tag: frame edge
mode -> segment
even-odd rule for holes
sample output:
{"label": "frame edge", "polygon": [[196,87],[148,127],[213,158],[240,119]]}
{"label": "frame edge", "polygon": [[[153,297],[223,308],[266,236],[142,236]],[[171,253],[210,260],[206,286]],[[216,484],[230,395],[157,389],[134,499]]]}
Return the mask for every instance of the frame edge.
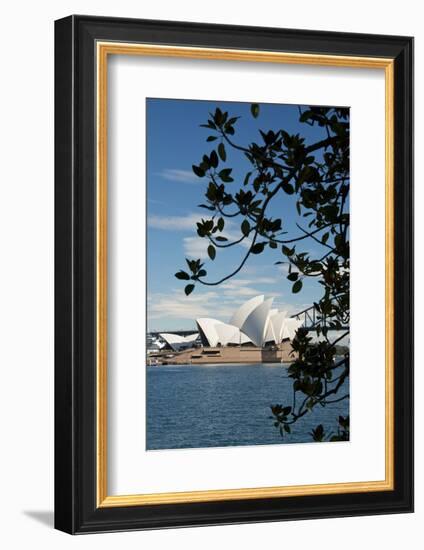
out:
{"label": "frame edge", "polygon": [[55,22],[54,30],[55,40],[54,65],[55,69],[54,92],[54,130],[55,136],[54,167],[55,243],[54,247],[55,291],[55,302],[54,311],[55,321],[54,386],[55,390],[54,447],[55,462],[54,481],[54,528],[72,534],[76,532],[75,475],[74,414],[75,403],[74,386],[73,325],[74,296],[73,291],[73,214],[74,134],[74,95],[73,91],[74,73],[74,16],[69,16]]}

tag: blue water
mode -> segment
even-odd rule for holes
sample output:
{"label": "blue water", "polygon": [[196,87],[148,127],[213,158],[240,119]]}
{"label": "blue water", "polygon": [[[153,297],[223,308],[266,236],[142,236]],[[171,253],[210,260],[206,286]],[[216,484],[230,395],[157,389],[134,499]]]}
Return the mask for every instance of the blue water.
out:
{"label": "blue water", "polygon": [[292,426],[292,434],[281,437],[271,418],[270,404],[291,405],[292,380],[287,377],[287,368],[278,364],[261,364],[249,365],[231,364],[227,365],[172,365],[147,367],[147,437],[146,446],[147,450],[162,449],[193,448],[311,442],[310,430],[321,423],[326,428],[335,429],[338,416],[349,414],[349,399],[323,408],[318,406]]}

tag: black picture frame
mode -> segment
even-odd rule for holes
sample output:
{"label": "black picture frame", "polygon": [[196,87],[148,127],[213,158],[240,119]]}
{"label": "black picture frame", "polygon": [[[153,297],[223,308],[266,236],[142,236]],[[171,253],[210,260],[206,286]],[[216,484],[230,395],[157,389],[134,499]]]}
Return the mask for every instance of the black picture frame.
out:
{"label": "black picture frame", "polygon": [[[140,529],[256,522],[411,512],[413,508],[413,39],[409,37],[371,35],[270,28],[249,27],[82,16],[73,15],[55,22],[55,380],[55,528],[73,534]],[[96,43],[100,40],[190,46],[262,50],[329,55],[389,58],[394,60],[394,314],[396,321],[394,342],[394,490],[385,491],[138,506],[98,507],[96,495],[96,250],[96,105],[94,92],[96,85]]]}

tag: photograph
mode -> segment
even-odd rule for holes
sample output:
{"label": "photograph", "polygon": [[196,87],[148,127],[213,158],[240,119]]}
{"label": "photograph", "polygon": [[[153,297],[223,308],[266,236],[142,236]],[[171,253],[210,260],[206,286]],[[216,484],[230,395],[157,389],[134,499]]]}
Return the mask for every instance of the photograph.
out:
{"label": "photograph", "polygon": [[349,442],[350,258],[350,106],[304,105],[147,97],[146,102],[146,180],[147,184],[146,231],[147,330],[146,341],[146,450],[336,442]]}

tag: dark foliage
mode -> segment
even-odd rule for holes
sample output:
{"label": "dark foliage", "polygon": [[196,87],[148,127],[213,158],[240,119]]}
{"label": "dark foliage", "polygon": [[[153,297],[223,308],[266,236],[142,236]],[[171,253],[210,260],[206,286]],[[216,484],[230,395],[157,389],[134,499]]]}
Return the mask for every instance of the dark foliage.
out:
{"label": "dark foliage", "polygon": [[[309,145],[300,134],[290,134],[284,130],[259,130],[259,141],[241,145],[235,141],[237,121],[240,117],[233,117],[217,107],[203,126],[210,131],[206,141],[216,145],[216,149],[204,154],[200,162],[192,167],[194,173],[206,183],[205,202],[200,206],[210,212],[209,217],[202,218],[197,224],[198,237],[208,240],[208,257],[215,262],[218,250],[238,245],[246,239],[250,246],[240,264],[226,276],[216,281],[207,280],[207,272],[200,260],[187,260],[188,272],[182,270],[175,274],[178,279],[191,282],[185,286],[185,294],[191,294],[196,284],[215,286],[237,274],[243,267],[251,254],[258,255],[268,248],[273,249],[280,257],[275,264],[288,263],[287,279],[293,293],[300,293],[306,278],[316,278],[322,286],[322,297],[314,304],[317,314],[317,334],[322,337],[321,343],[314,343],[306,330],[299,328],[292,343],[295,360],[289,368],[289,375],[293,380],[293,397],[290,405],[275,405],[271,406],[272,418],[281,435],[290,434],[294,423],[317,406],[321,407],[348,398],[345,382],[349,376],[349,351],[341,357],[336,355],[336,344],[348,334],[348,329],[334,341],[329,338],[329,330],[339,331],[349,326],[350,315],[349,294],[350,261],[349,254],[349,112],[346,108],[311,107],[299,109],[299,122],[308,125],[318,125],[322,130],[322,139]],[[298,219],[298,234],[289,236],[283,228],[284,220],[270,216],[268,212],[271,201],[285,200],[285,196],[294,196]],[[337,433],[326,433],[322,425],[317,426],[310,435],[316,441],[349,439],[349,418],[338,417]],[[225,165],[227,158],[227,148],[237,151],[247,159],[248,169],[241,182],[235,182],[232,168]],[[227,218],[240,220],[240,236],[230,241],[225,235],[225,222]],[[305,246],[310,239],[319,245],[320,255],[313,258]],[[251,104],[251,114],[255,119],[260,117],[260,104]]]}

